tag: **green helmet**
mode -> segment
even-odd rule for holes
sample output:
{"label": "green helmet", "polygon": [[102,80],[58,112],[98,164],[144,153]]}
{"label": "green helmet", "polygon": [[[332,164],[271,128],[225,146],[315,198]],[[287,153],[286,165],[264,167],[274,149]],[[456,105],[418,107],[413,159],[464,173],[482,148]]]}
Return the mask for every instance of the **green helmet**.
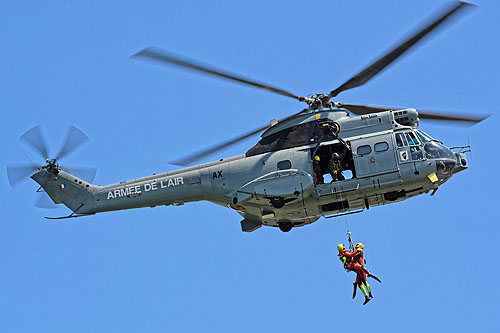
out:
{"label": "green helmet", "polygon": [[338,244],[337,249],[340,251],[344,249],[344,245],[342,244]]}
{"label": "green helmet", "polygon": [[320,161],[320,157],[317,155],[314,156],[314,161],[318,161],[319,162]]}

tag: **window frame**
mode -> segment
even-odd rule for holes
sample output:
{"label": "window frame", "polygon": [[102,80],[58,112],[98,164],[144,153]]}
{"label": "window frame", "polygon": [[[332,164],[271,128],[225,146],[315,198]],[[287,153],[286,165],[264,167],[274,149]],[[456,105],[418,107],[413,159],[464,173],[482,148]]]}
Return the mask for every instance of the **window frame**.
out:
{"label": "window frame", "polygon": [[[396,146],[399,148],[403,148],[408,146],[407,140],[406,139],[405,132],[397,132],[396,134],[395,132],[396,140]],[[401,140],[402,138],[402,146],[399,146],[398,143],[398,136]]]}
{"label": "window frame", "polygon": [[[416,134],[412,131],[407,131],[409,132],[404,132],[408,142],[408,146],[415,146],[420,145],[420,143],[418,139]],[[410,141],[411,139],[411,143],[410,145]]]}

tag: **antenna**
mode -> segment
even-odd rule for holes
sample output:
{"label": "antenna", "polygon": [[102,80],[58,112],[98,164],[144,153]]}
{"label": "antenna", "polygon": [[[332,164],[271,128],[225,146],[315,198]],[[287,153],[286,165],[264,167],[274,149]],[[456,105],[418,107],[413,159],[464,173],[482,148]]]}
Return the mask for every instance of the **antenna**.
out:
{"label": "antenna", "polygon": [[470,143],[469,133],[467,133],[467,144],[469,148],[469,151],[471,159],[471,164],[473,164],[473,160],[472,149]]}

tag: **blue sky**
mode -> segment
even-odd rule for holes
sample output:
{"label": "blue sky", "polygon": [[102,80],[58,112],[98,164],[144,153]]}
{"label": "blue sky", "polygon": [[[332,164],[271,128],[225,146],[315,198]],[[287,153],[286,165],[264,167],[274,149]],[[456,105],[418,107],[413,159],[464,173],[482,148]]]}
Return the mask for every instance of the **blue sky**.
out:
{"label": "blue sky", "polygon": [[[206,203],[108,213],[74,220],[48,221],[42,217],[68,214],[64,207],[49,211],[34,207],[36,183],[28,181],[11,190],[6,176],[0,178],[2,217],[0,224],[0,332],[285,332],[336,332],[361,328],[376,332],[499,331],[499,291],[496,285],[500,268],[496,263],[499,235],[497,166],[500,161],[495,145],[500,137],[496,124],[500,50],[498,17],[500,4],[492,1],[476,1],[480,7],[414,51],[365,86],[342,93],[339,100],[350,103],[392,105],[491,113],[487,121],[472,127],[454,127],[422,122],[420,128],[450,146],[472,143],[473,159],[470,169],[453,177],[432,198],[426,195],[344,218],[323,220],[285,234],[274,228],[262,228],[250,234],[240,232],[240,217],[229,209]],[[2,157],[0,166],[4,171],[7,163],[25,162],[16,139],[31,126],[41,124],[55,153],[69,124],[79,127],[92,139],[86,146],[66,159],[69,165],[98,167],[95,184],[107,184],[175,169],[168,161],[298,111],[303,106],[292,100],[266,92],[129,59],[131,54],[153,44],[301,94],[331,91],[372,60],[446,2],[426,0],[413,1],[359,1],[184,1],[106,2],[100,1],[4,2],[0,14],[0,92]],[[363,308],[361,297],[351,301],[353,274],[345,273],[336,258],[336,243],[345,242],[346,220],[356,241],[363,241],[368,265],[382,280],[384,284],[371,283],[375,299]],[[212,158],[216,159],[243,153],[257,140],[249,140]]]}

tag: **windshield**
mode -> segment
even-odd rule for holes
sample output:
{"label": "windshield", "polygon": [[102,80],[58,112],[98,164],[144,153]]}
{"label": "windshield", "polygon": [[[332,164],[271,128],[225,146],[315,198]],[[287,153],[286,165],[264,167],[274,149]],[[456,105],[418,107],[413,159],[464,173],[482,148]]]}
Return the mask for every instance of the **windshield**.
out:
{"label": "windshield", "polygon": [[424,132],[420,130],[417,130],[416,132],[421,141],[424,143],[431,141],[435,140],[430,136]]}
{"label": "windshield", "polygon": [[442,158],[448,159],[455,160],[456,158],[452,151],[443,145],[435,141],[430,141],[426,143],[425,142],[424,148],[426,155],[427,159],[444,159]]}

